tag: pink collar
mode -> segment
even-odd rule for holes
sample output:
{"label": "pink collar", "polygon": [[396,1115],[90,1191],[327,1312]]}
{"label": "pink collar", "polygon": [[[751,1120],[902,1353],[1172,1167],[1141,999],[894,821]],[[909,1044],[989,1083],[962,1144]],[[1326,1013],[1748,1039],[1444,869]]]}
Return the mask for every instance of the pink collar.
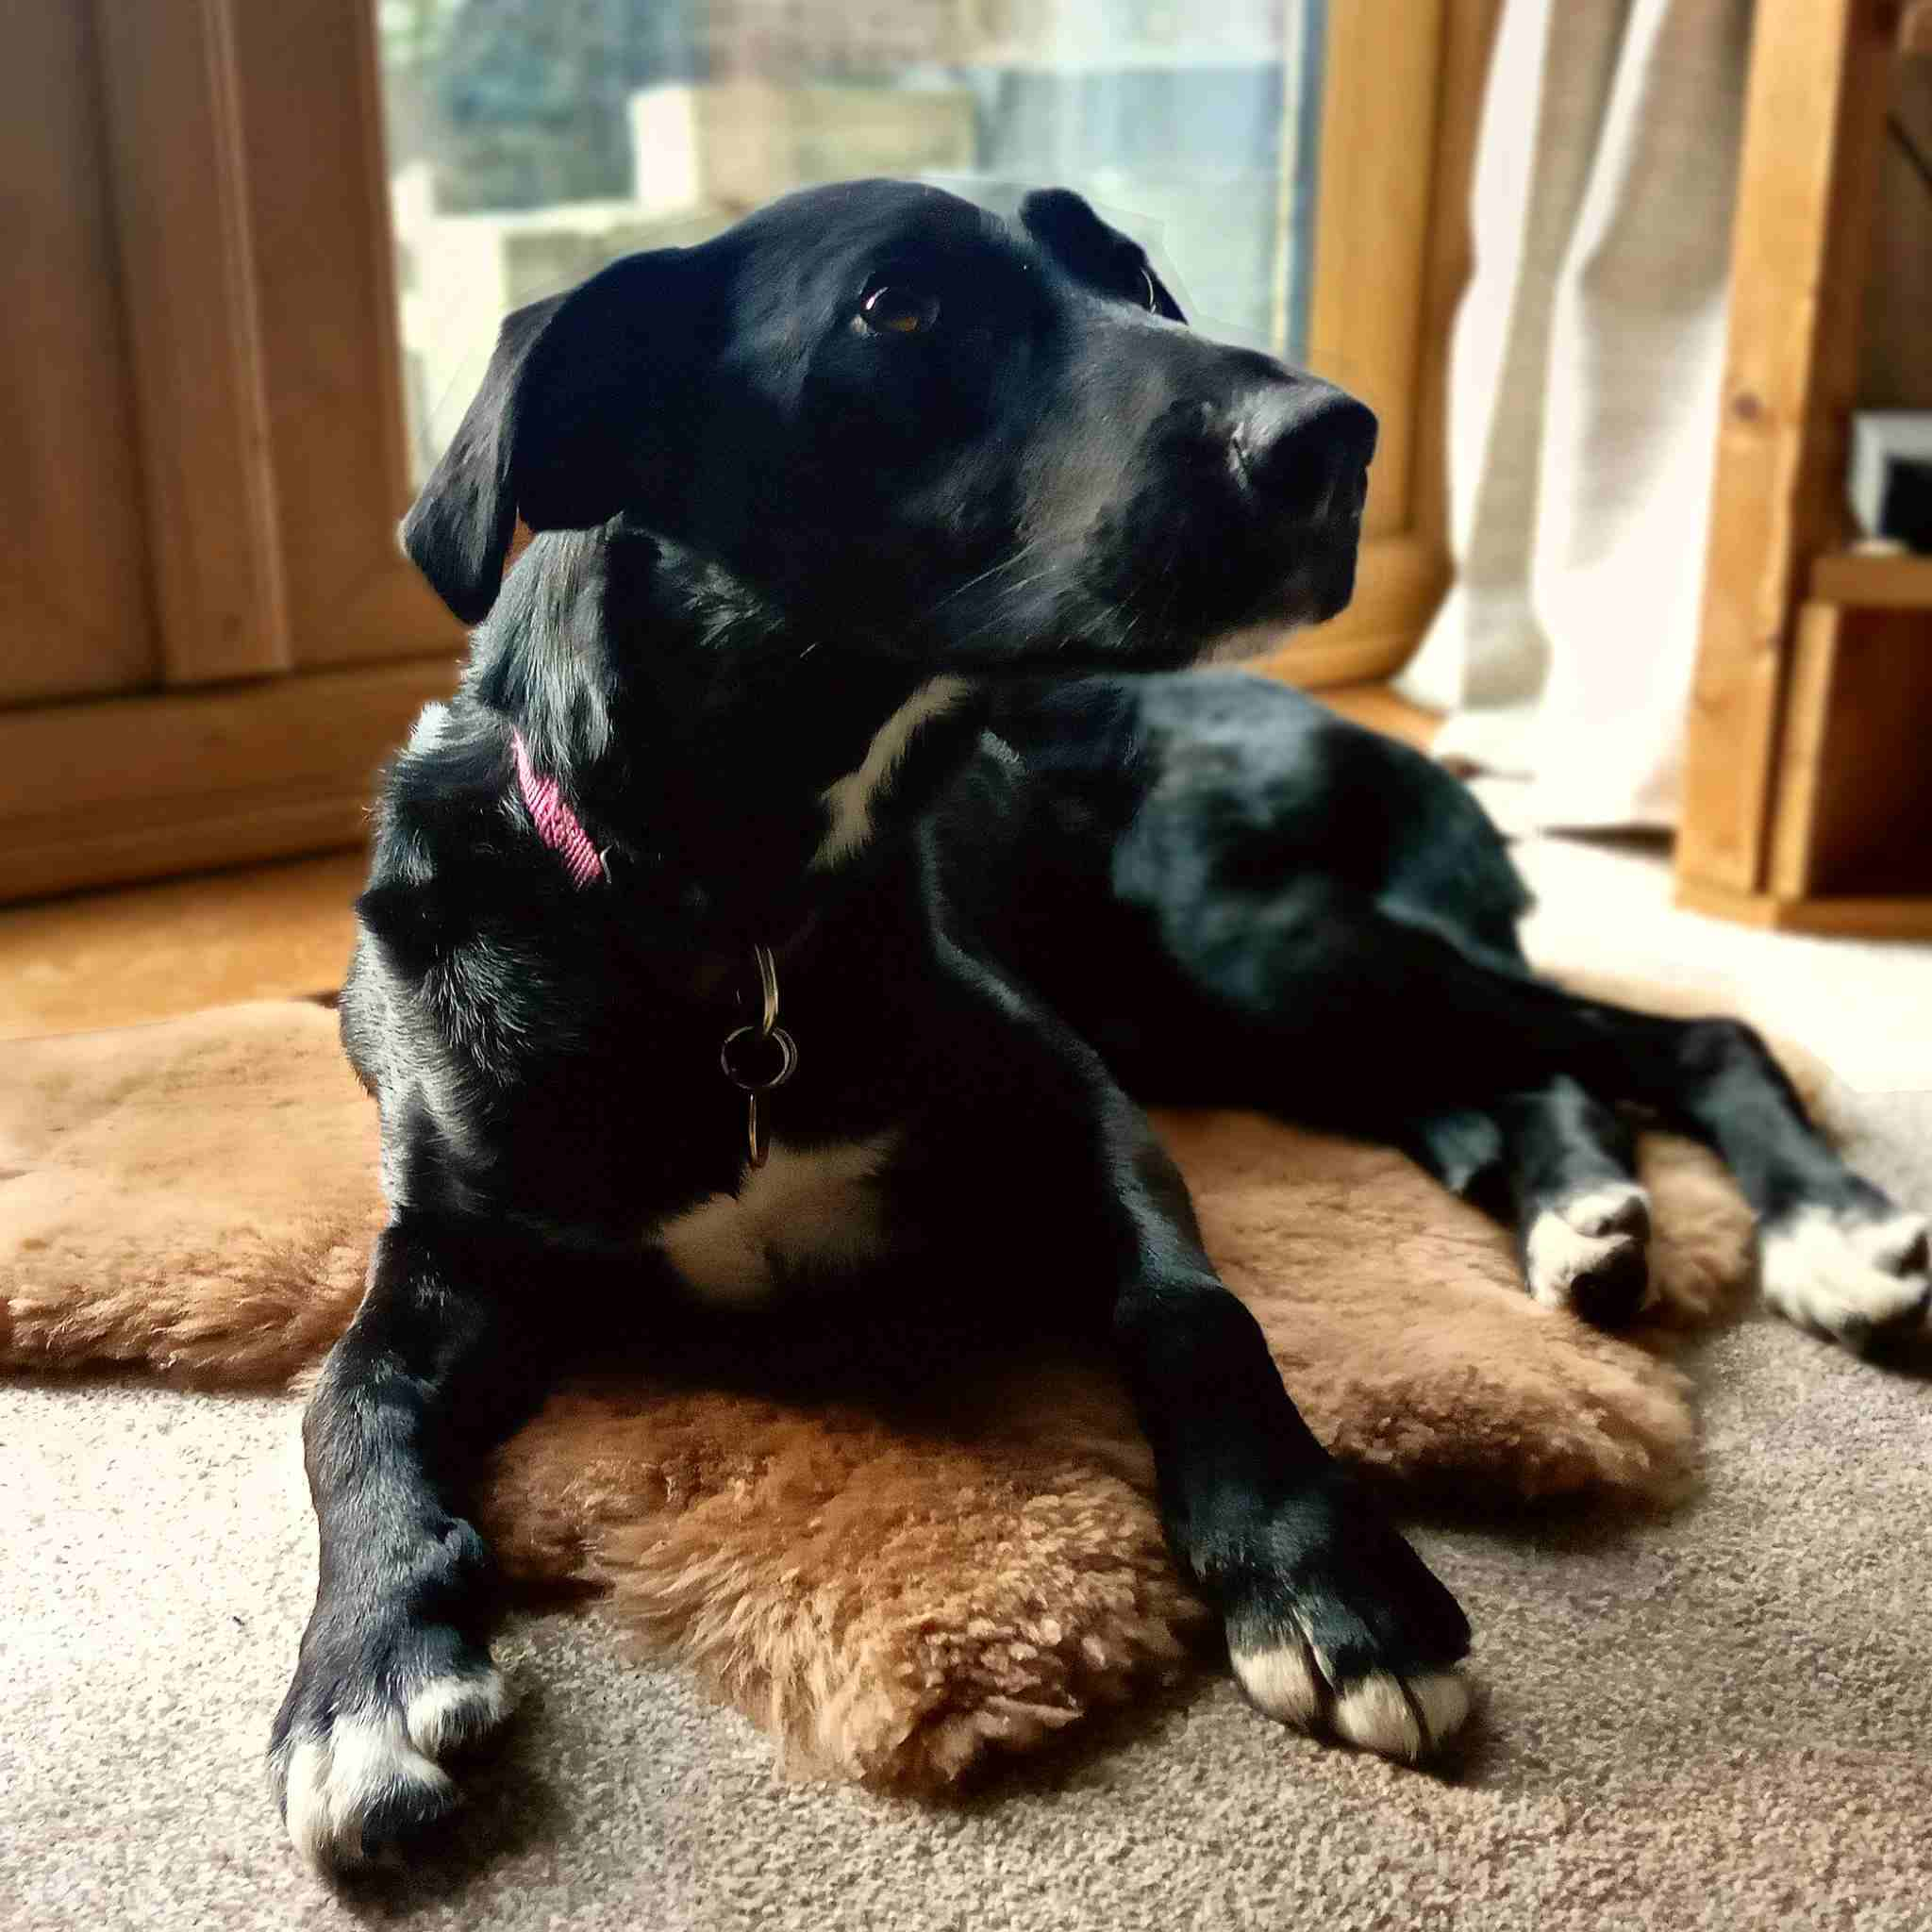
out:
{"label": "pink collar", "polygon": [[605,862],[577,817],[564,798],[555,778],[538,774],[521,734],[513,729],[512,743],[521,796],[541,841],[559,856],[575,885],[581,889],[607,877]]}

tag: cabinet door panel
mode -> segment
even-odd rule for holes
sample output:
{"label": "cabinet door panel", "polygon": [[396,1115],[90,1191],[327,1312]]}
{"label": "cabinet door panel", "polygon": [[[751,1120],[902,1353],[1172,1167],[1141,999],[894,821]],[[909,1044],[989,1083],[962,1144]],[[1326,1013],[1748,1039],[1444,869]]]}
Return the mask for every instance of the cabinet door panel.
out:
{"label": "cabinet door panel", "polygon": [[295,669],[414,657],[459,646],[461,632],[398,552],[395,530],[410,492],[373,25],[364,7],[337,0],[280,0],[275,7],[239,6],[233,14],[235,56],[243,101],[241,182],[248,208],[281,556]]}
{"label": "cabinet door panel", "polygon": [[103,0],[94,12],[113,177],[125,307],[139,403],[140,445],[165,682],[183,685],[276,674],[291,663],[267,432],[251,241],[241,180],[239,78],[233,54],[234,0]]}
{"label": "cabinet door panel", "polygon": [[126,345],[123,338],[113,223],[91,14],[69,0],[22,0],[6,10],[8,46],[0,69],[0,257],[14,266],[0,315],[0,705],[144,689],[158,677]]}

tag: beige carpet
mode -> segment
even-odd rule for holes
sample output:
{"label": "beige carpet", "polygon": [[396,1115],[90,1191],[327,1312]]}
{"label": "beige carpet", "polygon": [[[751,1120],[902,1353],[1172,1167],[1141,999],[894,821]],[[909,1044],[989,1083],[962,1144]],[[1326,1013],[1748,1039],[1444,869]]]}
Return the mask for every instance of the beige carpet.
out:
{"label": "beige carpet", "polygon": [[[0,1925],[68,1927],[344,1925],[400,1913],[424,1925],[879,1928],[1397,1927],[1924,1926],[1932,1916],[1932,1678],[1923,1653],[1932,1560],[1932,1397],[1922,1375],[1874,1371],[1770,1323],[1752,1322],[1714,1341],[1690,1366],[1703,1388],[1708,1488],[1675,1514],[1595,1524],[1546,1509],[1501,1523],[1426,1526],[1419,1541],[1472,1609],[1490,1712],[1456,1779],[1442,1782],[1298,1740],[1258,1721],[1220,1683],[958,1805],[932,1807],[779,1778],[764,1739],[701,1699],[682,1673],[627,1663],[597,1620],[522,1620],[505,1644],[527,1700],[509,1746],[480,1780],[464,1838],[403,1892],[343,1903],[315,1890],[271,1830],[258,1771],[263,1718],[277,1700],[312,1586],[313,1552],[287,1404],[120,1386],[0,1389]],[[1932,1105],[1897,1094],[1851,1105],[1868,1167],[1915,1200],[1932,1199]]]}

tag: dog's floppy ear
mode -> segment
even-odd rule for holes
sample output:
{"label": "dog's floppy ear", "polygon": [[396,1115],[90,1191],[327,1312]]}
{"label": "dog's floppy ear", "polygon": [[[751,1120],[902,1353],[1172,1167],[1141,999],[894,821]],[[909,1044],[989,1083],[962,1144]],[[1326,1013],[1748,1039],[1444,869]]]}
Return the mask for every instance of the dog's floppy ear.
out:
{"label": "dog's floppy ear", "polygon": [[506,318],[480,389],[400,528],[403,548],[454,613],[466,624],[478,623],[493,605],[517,515],[516,497],[509,472],[512,425],[530,349],[566,299],[558,295],[517,309]]}
{"label": "dog's floppy ear", "polygon": [[1186,323],[1186,317],[1174,294],[1155,270],[1143,250],[1126,235],[1101,220],[1085,199],[1068,189],[1049,189],[1028,192],[1020,203],[1020,222],[1074,274],[1117,291],[1131,288],[1137,295],[1144,289],[1154,311],[1172,321]]}
{"label": "dog's floppy ear", "polygon": [[695,250],[663,250],[616,261],[570,293],[529,304],[507,316],[478,392],[400,529],[404,549],[455,614],[468,625],[481,621],[494,602],[517,519],[533,530],[592,527],[644,501],[663,479],[690,405],[689,388],[697,332]]}

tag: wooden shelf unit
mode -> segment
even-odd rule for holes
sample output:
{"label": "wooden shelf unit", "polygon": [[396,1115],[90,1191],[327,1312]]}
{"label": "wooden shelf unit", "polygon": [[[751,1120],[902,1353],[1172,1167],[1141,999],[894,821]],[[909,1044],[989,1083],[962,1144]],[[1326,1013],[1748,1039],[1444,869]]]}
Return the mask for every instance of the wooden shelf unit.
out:
{"label": "wooden shelf unit", "polygon": [[1895,553],[1841,552],[1822,556],[1812,566],[1808,591],[1813,600],[1830,605],[1861,608],[1932,612],[1932,557]]}
{"label": "wooden shelf unit", "polygon": [[1812,933],[1932,939],[1932,558],[1840,553],[1820,558],[1810,571],[1810,595],[1799,606],[1783,656],[1778,730],[1771,771],[1759,886],[1744,891],[1678,870],[1678,901],[1690,908],[1752,924]]}
{"label": "wooden shelf unit", "polygon": [[1896,61],[1932,42],[1932,9],[1878,0],[1757,0],[1732,259],[1729,328],[1700,644],[1688,723],[1683,812],[1676,851],[1677,897],[1686,907],[1757,925],[1827,933],[1930,938],[1932,931],[1932,558],[1852,552],[1843,492],[1850,417],[1857,401],[1868,266]]}

